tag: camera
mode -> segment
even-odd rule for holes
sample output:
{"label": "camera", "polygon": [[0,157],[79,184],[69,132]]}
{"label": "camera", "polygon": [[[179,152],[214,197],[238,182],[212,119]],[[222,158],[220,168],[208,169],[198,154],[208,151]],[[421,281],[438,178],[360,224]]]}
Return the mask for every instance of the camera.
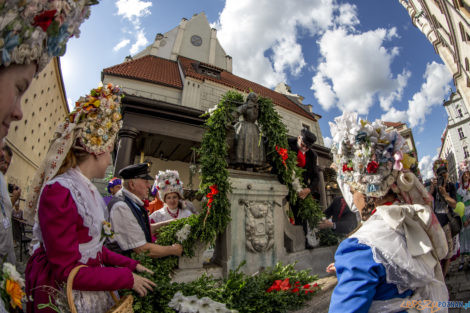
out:
{"label": "camera", "polygon": [[439,187],[444,186],[444,177],[445,176],[442,175],[438,176],[437,181],[437,186]]}
{"label": "camera", "polygon": [[16,185],[9,183],[8,186],[8,192],[11,193],[15,190],[19,189],[20,188]]}

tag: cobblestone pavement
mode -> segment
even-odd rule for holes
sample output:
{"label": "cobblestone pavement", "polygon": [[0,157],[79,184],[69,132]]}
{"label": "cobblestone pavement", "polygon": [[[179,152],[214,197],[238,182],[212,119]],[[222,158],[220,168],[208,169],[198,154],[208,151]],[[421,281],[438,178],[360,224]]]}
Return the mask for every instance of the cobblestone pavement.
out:
{"label": "cobblestone pavement", "polygon": [[[458,271],[458,269],[460,258],[452,262],[446,282],[449,292],[449,296],[451,301],[462,301],[465,303],[470,301],[470,258],[466,257],[466,265],[462,271]],[[461,308],[459,309],[449,309],[449,313],[459,313],[470,312],[470,308],[468,309]]]}

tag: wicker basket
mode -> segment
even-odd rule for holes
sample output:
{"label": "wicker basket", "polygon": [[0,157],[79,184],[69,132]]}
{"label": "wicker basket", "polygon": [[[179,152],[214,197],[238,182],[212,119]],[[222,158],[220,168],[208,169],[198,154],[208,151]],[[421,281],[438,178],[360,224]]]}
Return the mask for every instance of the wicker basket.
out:
{"label": "wicker basket", "polygon": [[[116,304],[107,311],[107,313],[134,313],[133,306],[133,299],[132,295],[127,295],[119,299],[116,296],[114,292],[110,292],[111,295]],[[66,291],[67,299],[68,303],[71,313],[78,313],[74,302],[72,291],[73,281],[75,277],[78,272],[82,267],[86,267],[86,265],[79,265],[72,269],[69,275],[67,280]]]}

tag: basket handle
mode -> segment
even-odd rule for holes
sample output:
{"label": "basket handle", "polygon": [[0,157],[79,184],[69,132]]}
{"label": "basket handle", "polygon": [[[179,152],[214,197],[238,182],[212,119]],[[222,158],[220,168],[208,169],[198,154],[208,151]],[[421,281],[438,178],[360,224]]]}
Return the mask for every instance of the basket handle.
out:
{"label": "basket handle", "polygon": [[[71,313],[77,313],[77,310],[74,301],[72,292],[73,282],[74,279],[80,269],[84,267],[88,267],[85,265],[78,265],[71,270],[67,279],[66,290],[66,294],[69,307],[71,311]],[[120,299],[118,299],[113,291],[110,291],[111,296],[116,303],[118,303]]]}

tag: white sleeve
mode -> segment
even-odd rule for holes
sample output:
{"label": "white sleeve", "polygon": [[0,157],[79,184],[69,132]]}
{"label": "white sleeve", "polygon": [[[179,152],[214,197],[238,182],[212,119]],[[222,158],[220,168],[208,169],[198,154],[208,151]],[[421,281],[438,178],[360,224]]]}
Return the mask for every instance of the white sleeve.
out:
{"label": "white sleeve", "polygon": [[133,249],[144,245],[147,243],[144,232],[142,230],[137,220],[133,214],[131,210],[126,203],[122,201],[118,201],[112,206],[110,214],[110,220],[115,234],[114,239],[119,245],[121,249],[125,251]]}

